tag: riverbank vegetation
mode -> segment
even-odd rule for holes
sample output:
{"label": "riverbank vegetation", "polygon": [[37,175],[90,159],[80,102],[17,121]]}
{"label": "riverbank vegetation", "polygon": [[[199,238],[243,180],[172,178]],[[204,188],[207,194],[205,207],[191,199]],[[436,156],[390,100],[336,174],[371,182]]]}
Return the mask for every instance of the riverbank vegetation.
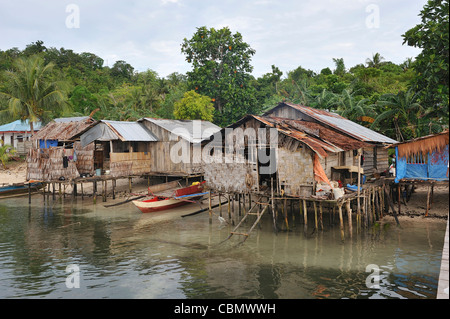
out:
{"label": "riverbank vegetation", "polygon": [[[448,27],[449,23],[448,1],[429,1],[420,13],[422,22],[403,34],[404,44],[421,48],[421,53],[416,57],[411,57],[399,64],[393,63],[379,51],[368,57],[361,56],[361,63],[353,66],[346,65],[342,57],[333,58],[334,68],[323,68],[319,73],[300,66],[283,74],[276,65],[271,65],[271,71],[259,77],[252,76],[251,57],[257,53],[249,44],[244,42],[239,32],[233,33],[226,27],[219,30],[200,26],[192,38],[181,41],[181,51],[192,68],[187,74],[173,73],[163,78],[150,68],[141,72],[125,61],[117,61],[111,66],[107,66],[102,58],[91,52],[77,53],[70,49],[50,47],[39,40],[28,45],[22,50],[15,48],[0,50],[0,125],[19,118],[47,122],[54,117],[90,115],[97,119],[124,120],[136,120],[142,117],[178,118],[183,114],[211,119],[220,126],[226,126],[249,113],[258,114],[284,100],[317,108],[330,110],[400,141],[442,131],[449,126],[449,91],[448,87],[449,51]],[[199,100],[194,103],[182,103],[188,96]],[[211,101],[210,106],[202,97]],[[190,105],[198,109],[189,110]]]}

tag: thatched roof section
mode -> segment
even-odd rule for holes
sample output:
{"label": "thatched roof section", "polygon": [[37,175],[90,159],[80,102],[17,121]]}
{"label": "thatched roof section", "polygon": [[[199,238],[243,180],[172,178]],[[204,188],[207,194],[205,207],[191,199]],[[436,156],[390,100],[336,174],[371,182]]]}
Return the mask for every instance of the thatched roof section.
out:
{"label": "thatched roof section", "polygon": [[86,128],[94,122],[94,120],[90,118],[86,119],[83,119],[79,121],[65,121],[61,122],[55,120],[49,123],[44,127],[32,136],[31,140],[50,140],[69,141],[73,140],[73,137]]}
{"label": "thatched roof section", "polygon": [[400,143],[393,144],[389,147],[398,147],[398,157],[408,157],[415,154],[421,154],[425,155],[434,151],[441,151],[445,146],[449,144],[449,129],[442,132],[414,139]]}

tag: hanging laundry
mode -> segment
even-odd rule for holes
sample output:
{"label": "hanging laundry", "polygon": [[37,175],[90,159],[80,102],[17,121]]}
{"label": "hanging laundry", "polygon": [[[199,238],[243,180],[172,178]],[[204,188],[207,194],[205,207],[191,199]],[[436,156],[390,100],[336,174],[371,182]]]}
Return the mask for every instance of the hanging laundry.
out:
{"label": "hanging laundry", "polygon": [[63,167],[66,168],[68,167],[68,157],[67,156],[63,156]]}

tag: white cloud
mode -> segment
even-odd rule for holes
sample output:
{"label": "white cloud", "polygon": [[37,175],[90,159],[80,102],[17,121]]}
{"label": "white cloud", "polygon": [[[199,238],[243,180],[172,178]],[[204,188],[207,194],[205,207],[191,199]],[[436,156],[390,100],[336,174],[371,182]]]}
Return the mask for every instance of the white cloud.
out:
{"label": "white cloud", "polygon": [[[267,0],[244,1],[240,0],[217,1],[201,0],[192,1],[182,0],[160,0],[120,2],[77,0],[80,11],[80,29],[69,29],[65,27],[66,7],[71,1],[50,0],[42,2],[20,0],[12,2],[4,2],[0,11],[0,49],[5,50],[14,47],[24,48],[26,44],[40,40],[50,47],[72,49],[76,52],[91,52],[101,57],[111,65],[117,60],[125,60],[138,70],[143,71],[150,68],[165,76],[173,72],[186,72],[191,67],[185,60],[179,49],[183,39],[191,37],[198,26],[217,27],[228,26],[234,32],[239,31],[245,40],[256,52],[252,60],[255,77],[270,71],[270,67],[273,63],[285,72],[295,69],[299,66],[317,71],[327,67],[334,68],[333,58],[344,58],[347,68],[362,62],[377,51],[388,60],[399,63],[418,54],[417,49],[402,45],[401,35],[420,21],[418,15],[427,0],[301,0],[287,0],[283,1]],[[369,29],[365,22],[367,5],[378,5],[380,22],[379,29]]]}

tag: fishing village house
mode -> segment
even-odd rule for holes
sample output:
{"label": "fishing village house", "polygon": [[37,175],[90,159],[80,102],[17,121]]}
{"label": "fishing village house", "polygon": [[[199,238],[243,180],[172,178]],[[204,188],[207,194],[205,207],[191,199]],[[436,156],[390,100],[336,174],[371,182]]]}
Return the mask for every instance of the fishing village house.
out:
{"label": "fishing village house", "polygon": [[[248,115],[215,134],[209,142],[205,142],[203,154],[208,154],[204,177],[212,190],[228,197],[228,201],[238,199],[240,212],[241,198],[244,204],[247,196],[250,204],[252,194],[257,196],[255,204],[246,211],[244,216],[229,235],[228,239],[235,234],[247,237],[270,206],[272,213],[274,230],[277,230],[277,207],[282,207],[286,228],[289,228],[287,202],[290,198],[291,213],[296,198],[303,215],[305,232],[308,224],[308,206],[314,208],[315,219],[315,229],[318,229],[318,220],[322,221],[323,202],[327,204],[329,209],[338,207],[342,241],[345,236],[342,208],[345,206],[348,215],[349,233],[352,237],[352,212],[356,211],[357,220],[364,218],[364,224],[373,223],[380,218],[374,207],[383,207],[383,186],[372,183],[363,187],[358,186],[354,192],[355,185],[363,184],[365,175],[375,176],[388,169],[388,156],[386,146],[396,141],[333,113],[308,107],[282,102],[261,116]],[[257,218],[249,230],[245,232],[237,231],[249,214],[256,214]],[[356,210],[352,209],[351,204],[356,199]],[[361,157],[367,157],[362,164]],[[257,207],[257,214],[251,211]],[[229,207],[228,215],[232,220]],[[360,198],[364,199],[361,206]],[[320,217],[316,214],[319,209]]]}
{"label": "fishing village house", "polygon": [[449,131],[448,129],[440,133],[433,134],[406,141],[393,144],[388,147],[395,148],[395,178],[393,186],[393,197],[398,199],[398,206],[400,212],[400,193],[405,194],[408,198],[415,186],[420,185],[428,186],[425,217],[427,216],[433,201],[434,185],[440,185],[449,186]]}
{"label": "fishing village house", "polygon": [[154,134],[145,127],[142,123],[134,122],[118,121],[100,120],[78,133],[82,147],[91,147],[94,151],[93,169],[95,169],[98,176],[105,174],[115,177],[119,177],[138,176],[150,173],[151,169],[151,157],[150,150],[152,146],[157,140]]}
{"label": "fishing village house", "polygon": [[[220,145],[211,141],[212,152],[217,153],[211,164],[205,164],[205,178],[212,188],[222,192],[240,193],[259,192],[268,188],[273,181],[274,190],[287,196],[304,197],[315,195],[317,183],[324,184],[339,180],[343,183],[352,183],[358,171],[358,150],[362,149],[365,159],[360,170],[362,174],[370,174],[388,169],[388,157],[385,145],[395,141],[333,113],[308,107],[283,102],[262,116],[248,115],[237,122],[221,130],[220,136],[216,134],[214,138]],[[270,137],[270,129],[275,130],[276,140]],[[266,135],[257,133],[258,129],[266,129]],[[227,162],[226,157],[231,155],[235,160]],[[244,133],[255,132],[253,136]],[[231,146],[233,154],[228,154]]]}
{"label": "fishing village house", "polygon": [[79,141],[74,138],[76,134],[96,121],[89,117],[72,117],[70,118],[59,118],[52,121],[42,128],[32,136],[31,140],[33,144],[27,155],[27,180],[39,180],[45,182],[59,180],[67,180],[76,178],[83,174],[93,174],[93,150],[90,146],[82,147]]}
{"label": "fishing village house", "polygon": [[31,137],[34,133],[38,132],[41,127],[41,122],[34,123],[33,133],[31,129],[28,119],[24,121],[18,120],[0,126],[0,133],[2,144],[8,144],[17,149],[17,155],[26,155],[31,147]]}
{"label": "fishing village house", "polygon": [[[322,125],[340,133],[366,143],[368,147],[363,148],[363,162],[362,167],[366,175],[379,174],[386,171],[389,167],[387,150],[385,146],[397,142],[397,141],[347,119],[337,114],[323,110],[316,109],[287,102],[282,102],[272,109],[263,114],[263,116],[270,116],[300,120],[322,124]],[[332,166],[336,165],[338,166],[355,165],[355,157],[348,153],[341,153],[337,159],[338,163],[333,163]]]}
{"label": "fishing village house", "polygon": [[148,118],[143,118],[138,121],[144,125],[156,136],[157,140],[149,149],[151,160],[150,170],[153,175],[187,177],[185,178],[203,176],[205,167],[201,159],[202,142],[208,141],[213,134],[220,131],[220,127],[208,121],[198,120],[179,120]]}

